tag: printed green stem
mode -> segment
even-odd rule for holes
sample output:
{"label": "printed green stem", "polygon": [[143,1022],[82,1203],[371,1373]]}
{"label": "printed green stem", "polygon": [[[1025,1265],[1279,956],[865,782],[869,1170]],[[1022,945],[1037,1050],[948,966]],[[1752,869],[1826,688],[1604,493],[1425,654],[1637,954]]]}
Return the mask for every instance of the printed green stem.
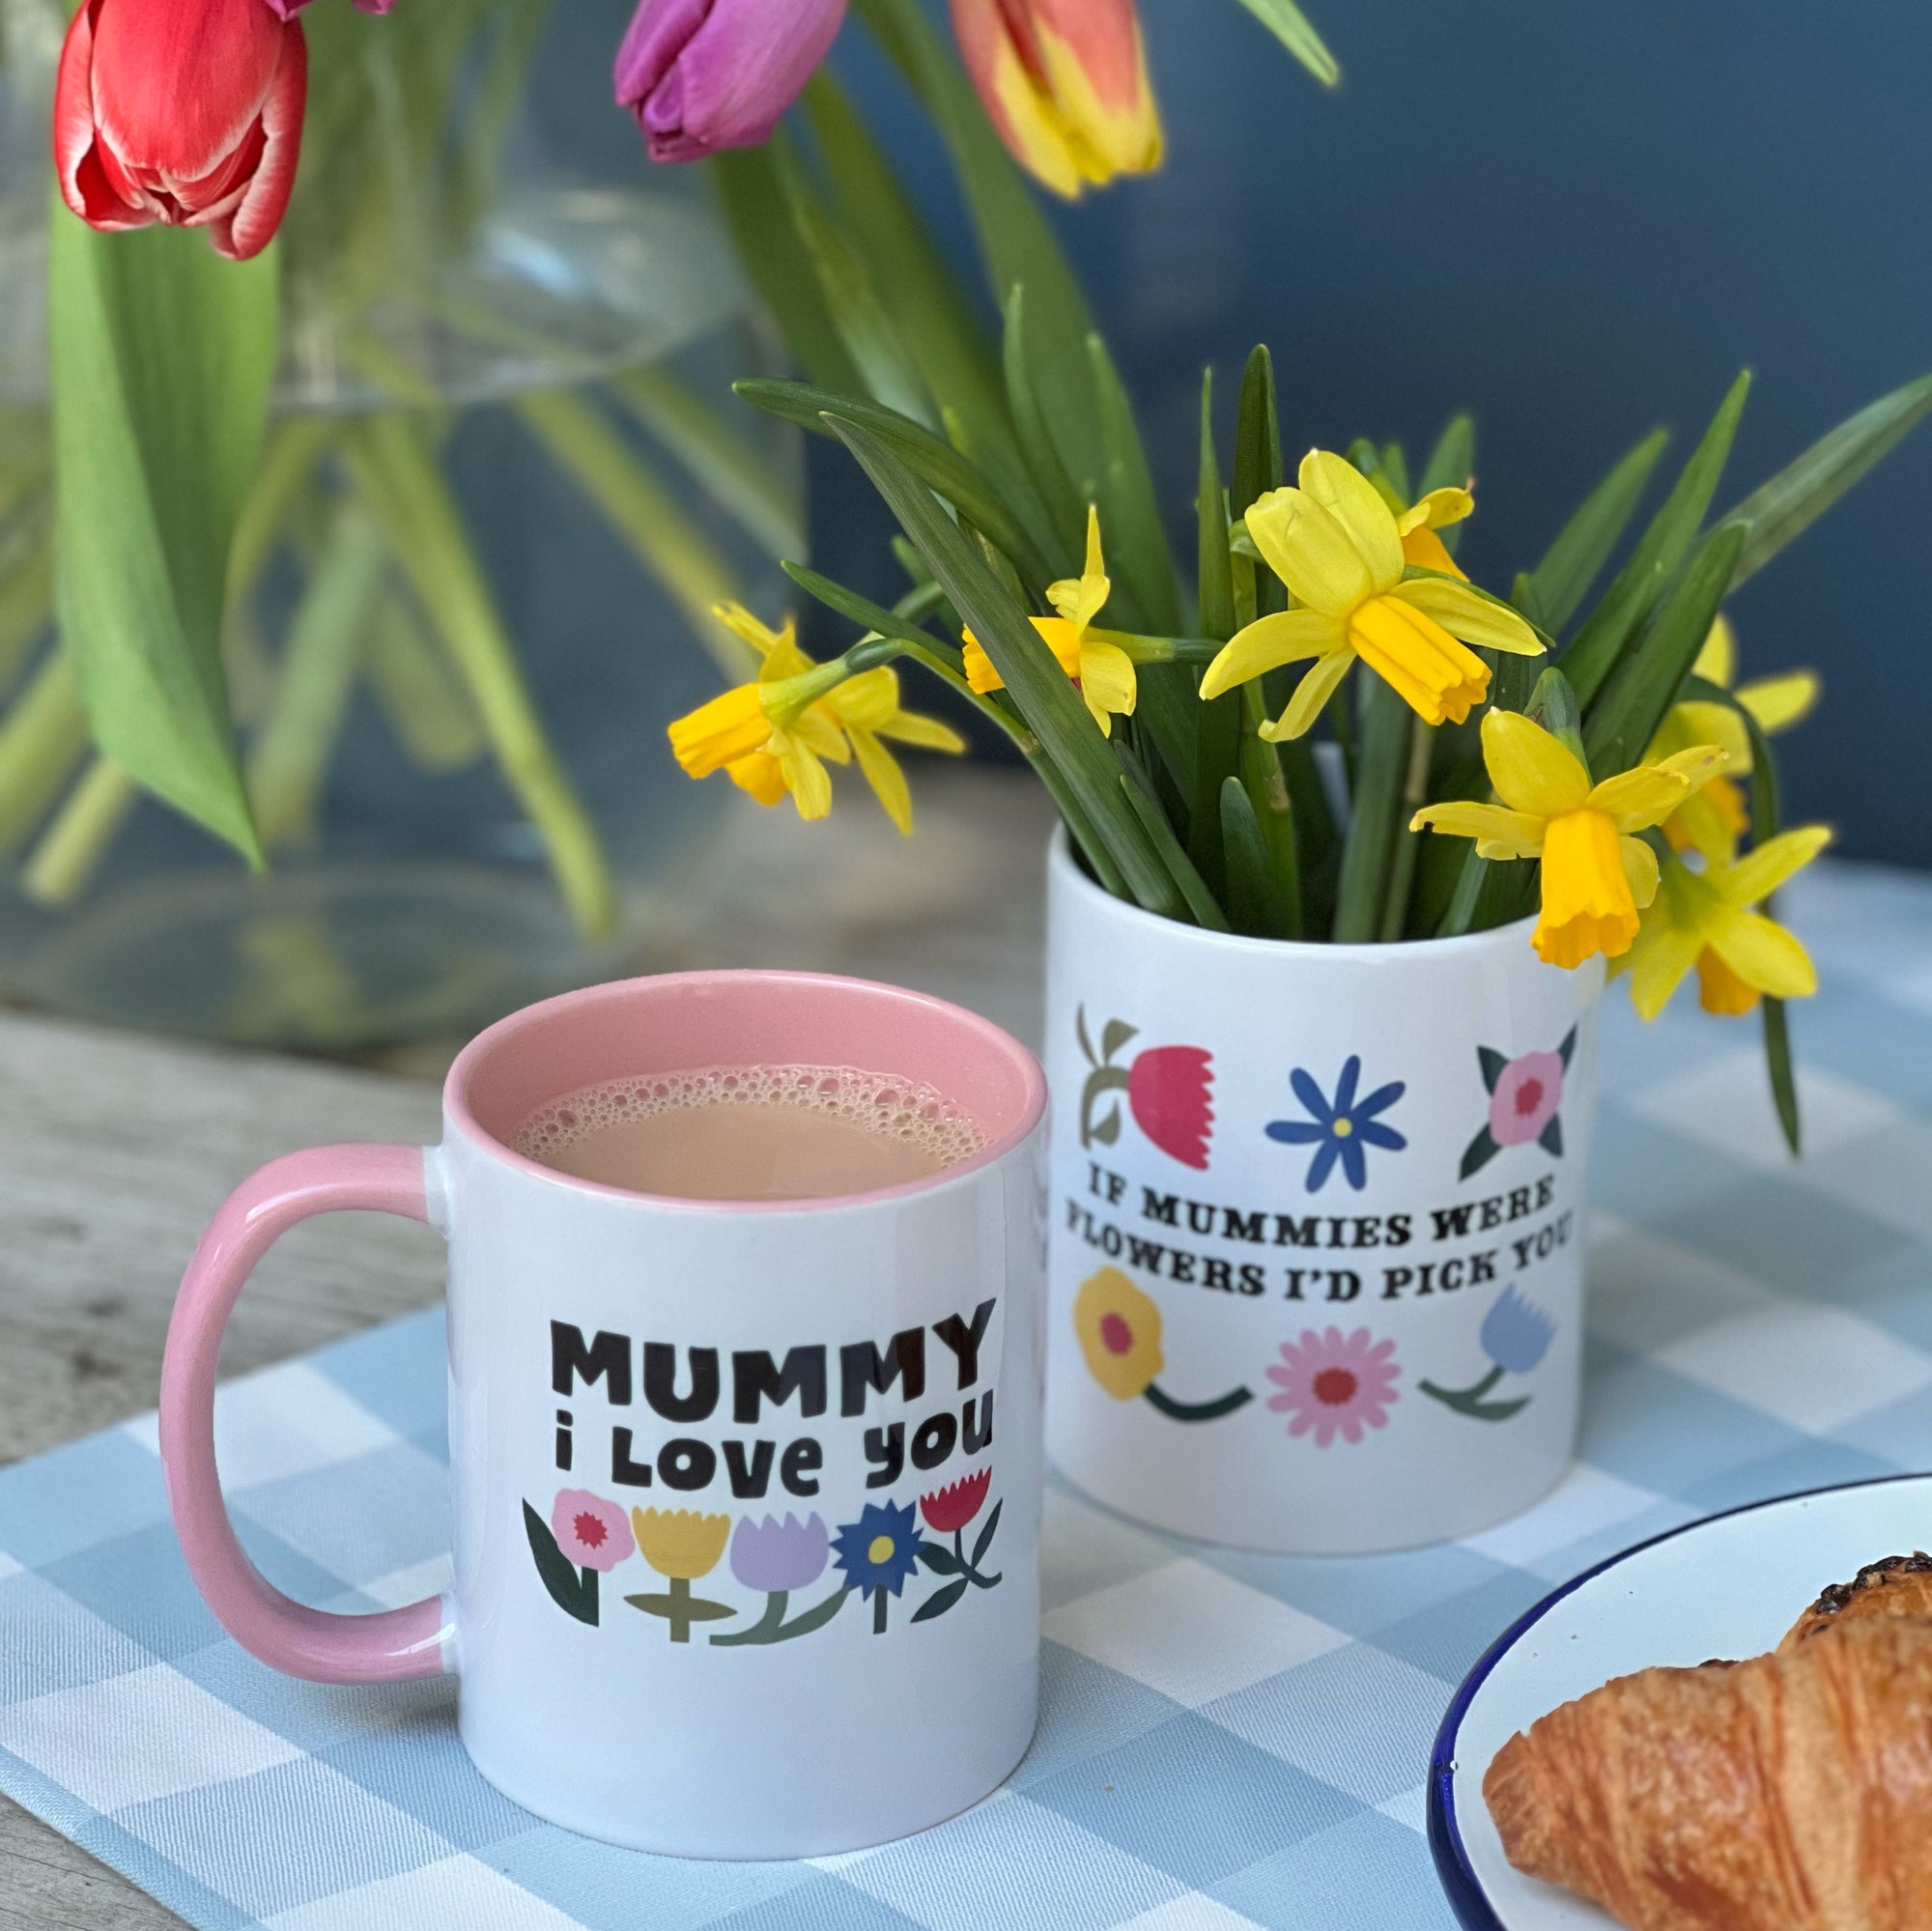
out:
{"label": "printed green stem", "polygon": [[591,943],[609,939],[616,923],[615,888],[596,830],[544,733],[511,642],[445,484],[413,426],[394,417],[374,417],[354,430],[344,448],[356,489],[368,503],[424,609],[437,624],[473,698],[506,781],[543,837],[549,862],[582,938]]}
{"label": "printed green stem", "polygon": [[1469,1418],[1487,1422],[1499,1422],[1508,1419],[1528,1406],[1531,1397],[1526,1396],[1510,1401],[1492,1402],[1484,1399],[1503,1378],[1505,1371],[1499,1364],[1469,1387],[1463,1390],[1446,1390],[1428,1380],[1417,1383],[1419,1391]]}
{"label": "printed green stem", "polygon": [[1220,1398],[1201,1404],[1180,1403],[1169,1396],[1156,1385],[1151,1383],[1144,1392],[1147,1400],[1160,1412],[1174,1420],[1188,1423],[1213,1421],[1236,1411],[1254,1399],[1252,1391],[1244,1386],[1236,1388]]}
{"label": "printed green stem", "polygon": [[675,1643],[690,1643],[692,1630],[696,1623],[727,1619],[738,1612],[726,1604],[694,1596],[690,1578],[676,1576],[668,1578],[668,1592],[626,1596],[625,1602],[643,1612],[663,1618],[669,1626],[670,1640]]}
{"label": "printed green stem", "polygon": [[881,1635],[887,1633],[890,1604],[890,1593],[883,1587],[873,1590],[873,1634]]}
{"label": "printed green stem", "polygon": [[757,1623],[745,1630],[710,1635],[709,1641],[712,1646],[724,1647],[767,1644],[780,1640],[789,1595],[784,1591],[768,1592],[766,1606]]}
{"label": "printed green stem", "polygon": [[757,1624],[748,1630],[710,1636],[712,1646],[766,1645],[795,1639],[823,1628],[835,1618],[851,1592],[848,1586],[842,1586],[788,1623],[784,1619],[788,1599],[787,1591],[770,1592],[766,1608]]}
{"label": "printed green stem", "polygon": [[966,1556],[962,1529],[955,1531],[954,1549],[959,1575],[975,1586],[984,1589],[994,1588],[1003,1580],[1003,1572],[988,1577]]}

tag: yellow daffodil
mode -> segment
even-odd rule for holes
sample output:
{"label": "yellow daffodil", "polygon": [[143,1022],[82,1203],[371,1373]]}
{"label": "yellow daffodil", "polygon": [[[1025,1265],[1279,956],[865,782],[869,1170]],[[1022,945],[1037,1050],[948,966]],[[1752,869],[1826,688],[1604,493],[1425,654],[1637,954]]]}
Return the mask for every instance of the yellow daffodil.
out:
{"label": "yellow daffodil", "polygon": [[722,769],[741,788],[767,807],[790,795],[803,818],[825,817],[833,800],[827,761],[842,765],[855,759],[895,826],[909,835],[912,824],[910,794],[903,773],[883,741],[892,740],[953,753],[965,751],[965,740],[942,723],[901,709],[897,673],[887,666],[851,676],[840,663],[818,666],[798,646],[792,618],[775,633],[739,606],[724,603],[716,609],[720,619],[758,652],[763,660],[758,681],[727,692],[668,726],[673,753],[688,775],[700,779]]}
{"label": "yellow daffodil", "polygon": [[[1089,631],[1112,591],[1105,570],[1097,510],[1090,505],[1085,570],[1080,578],[1058,581],[1047,588],[1047,599],[1060,614],[1030,620],[1064,670],[1077,683],[1088,708],[1104,735],[1112,735],[1112,715],[1132,715],[1137,701],[1137,681],[1133,662],[1120,646]],[[980,695],[1003,689],[1004,680],[969,629],[964,634],[963,668],[970,688]]]}
{"label": "yellow daffodil", "polygon": [[1595,784],[1581,759],[1554,735],[1520,714],[1492,710],[1483,718],[1482,736],[1486,765],[1499,803],[1450,802],[1423,808],[1410,826],[1475,839],[1479,856],[1498,860],[1542,857],[1542,912],[1532,942],[1541,959],[1572,969],[1600,952],[1610,958],[1629,951],[1638,931],[1638,912],[1656,898],[1660,867],[1651,847],[1632,834],[1661,824],[1725,758],[1719,747],[1698,746],[1655,764],[1642,765]]}
{"label": "yellow daffodil", "polygon": [[905,711],[901,705],[898,672],[885,666],[850,678],[822,699],[819,706],[843,732],[861,772],[895,825],[908,837],[913,827],[910,790],[900,765],[886,747],[887,740],[956,755],[968,749],[958,732],[937,720]]}
{"label": "yellow daffodil", "polygon": [[[1753,764],[1749,732],[1734,708],[1710,700],[1689,699],[1673,707],[1646,754],[1655,759],[1699,742],[1717,743],[1730,754],[1728,769],[1694,793],[1663,828],[1676,849],[1694,848],[1715,862],[1729,862],[1749,821],[1744,792],[1736,781],[1750,774]],[[1803,669],[1747,684],[1735,691],[1736,698],[1767,736],[1780,734],[1802,722],[1815,706],[1823,685],[1815,672]],[[1693,668],[1695,675],[1729,691],[1734,683],[1737,660],[1735,631],[1721,612],[1715,620]]]}
{"label": "yellow daffodil", "polygon": [[1826,826],[1808,826],[1775,837],[1735,864],[1708,860],[1701,873],[1673,859],[1663,866],[1660,892],[1644,916],[1629,959],[1633,1002],[1646,1021],[1657,1017],[1693,965],[1699,974],[1701,1006],[1717,1015],[1739,1015],[1754,1009],[1763,995],[1783,999],[1808,996],[1816,990],[1816,970],[1801,942],[1783,926],[1754,909],[1824,849],[1833,836]]}
{"label": "yellow daffodil", "polygon": [[1236,635],[1208,667],[1200,691],[1208,699],[1287,663],[1314,659],[1280,719],[1261,734],[1277,741],[1305,734],[1357,657],[1392,686],[1427,723],[1462,722],[1488,695],[1491,671],[1467,644],[1525,655],[1540,655],[1544,647],[1521,617],[1447,575],[1405,579],[1406,539],[1427,554],[1435,528],[1469,512],[1466,491],[1435,492],[1400,520],[1366,476],[1340,456],[1318,449],[1302,459],[1297,485],[1268,493],[1250,507],[1244,523],[1254,546],[1289,589],[1299,607],[1260,618]]}
{"label": "yellow daffodil", "polygon": [[1409,508],[1397,512],[1397,525],[1406,563],[1465,582],[1469,581],[1435,532],[1466,519],[1475,509],[1473,495],[1466,488],[1455,487],[1434,490]]}

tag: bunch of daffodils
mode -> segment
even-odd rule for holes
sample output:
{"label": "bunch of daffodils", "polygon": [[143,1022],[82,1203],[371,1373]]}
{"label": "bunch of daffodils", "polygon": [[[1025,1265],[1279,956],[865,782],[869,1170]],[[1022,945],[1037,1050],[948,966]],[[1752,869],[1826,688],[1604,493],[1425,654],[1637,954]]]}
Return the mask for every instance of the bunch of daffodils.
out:
{"label": "bunch of daffodils", "polygon": [[1529,568],[1483,582],[1459,553],[1479,520],[1473,423],[1455,415],[1414,467],[1402,444],[1362,440],[1284,465],[1271,356],[1258,348],[1243,372],[1232,449],[1221,442],[1211,370],[1204,385],[1193,541],[1183,561],[1169,549],[1165,504],[1105,349],[1065,304],[1009,299],[1003,342],[983,344],[986,384],[926,391],[910,371],[939,367],[885,265],[875,264],[876,310],[917,406],[795,383],[741,383],[746,400],[845,444],[899,522],[909,586],[891,608],[795,564],[793,582],[860,634],[832,663],[813,665],[782,630],[733,620],[761,655],[763,674],[671,727],[687,771],[724,771],[755,797],[823,814],[836,763],[855,761],[902,829],[911,823],[901,774],[881,741],[956,751],[952,727],[904,712],[891,665],[909,660],[946,688],[957,715],[1004,736],[1029,760],[1061,809],[1074,852],[1100,887],[1155,915],[1254,938],[1361,944],[1421,942],[1513,924],[1550,970],[1575,971],[1602,958],[1651,1018],[1693,974],[1710,1013],[1762,1012],[1774,1093],[1794,1147],[1799,1133],[1784,1006],[1816,988],[1809,956],[1777,919],[1775,895],[1829,842],[1824,828],[1780,825],[1770,740],[1806,716],[1820,690],[1807,670],[1742,684],[1724,601],[1932,412],[1932,377],[1877,401],[1719,517],[1707,517],[1748,388],[1741,376],[1647,521],[1637,516],[1666,444],[1655,432],[1623,456]]}

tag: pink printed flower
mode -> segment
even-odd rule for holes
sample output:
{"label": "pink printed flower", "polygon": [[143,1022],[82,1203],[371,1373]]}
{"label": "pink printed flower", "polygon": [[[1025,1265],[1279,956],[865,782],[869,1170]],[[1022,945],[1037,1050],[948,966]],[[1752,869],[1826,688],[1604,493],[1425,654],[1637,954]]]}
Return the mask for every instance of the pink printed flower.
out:
{"label": "pink printed flower", "polygon": [[1498,1075],[1492,1093],[1489,1123],[1491,1135],[1498,1147],[1506,1148],[1527,1144],[1539,1138],[1560,1108],[1566,1064],[1559,1053],[1530,1052],[1507,1064]]}
{"label": "pink printed flower", "polygon": [[1283,1365],[1269,1367],[1265,1374],[1280,1391],[1268,1399],[1270,1411],[1292,1413],[1288,1434],[1297,1437],[1313,1432],[1317,1447],[1327,1447],[1338,1433],[1352,1446],[1362,1440],[1365,1428],[1383,1428],[1389,1407],[1399,1399],[1395,1385],[1400,1376],[1392,1341],[1375,1342],[1366,1327],[1346,1336],[1332,1325],[1321,1334],[1306,1329],[1297,1343],[1285,1343],[1280,1349]]}
{"label": "pink printed flower", "polygon": [[635,1550],[633,1531],[622,1510],[586,1491],[565,1490],[556,1494],[550,1524],[563,1556],[576,1566],[607,1574]]}

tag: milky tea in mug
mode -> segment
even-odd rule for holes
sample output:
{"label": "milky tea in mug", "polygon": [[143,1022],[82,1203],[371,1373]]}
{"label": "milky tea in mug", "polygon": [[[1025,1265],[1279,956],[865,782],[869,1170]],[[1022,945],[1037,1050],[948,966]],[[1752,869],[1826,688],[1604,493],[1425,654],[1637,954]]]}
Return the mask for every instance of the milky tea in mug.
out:
{"label": "milky tea in mug", "polygon": [[762,1065],[714,1067],[606,1082],[578,1091],[540,1109],[516,1134],[515,1150],[561,1174],[637,1193],[692,1200],[804,1200],[867,1193],[928,1178],[976,1156],[986,1146],[986,1132],[972,1116],[924,1082],[845,1066]]}

